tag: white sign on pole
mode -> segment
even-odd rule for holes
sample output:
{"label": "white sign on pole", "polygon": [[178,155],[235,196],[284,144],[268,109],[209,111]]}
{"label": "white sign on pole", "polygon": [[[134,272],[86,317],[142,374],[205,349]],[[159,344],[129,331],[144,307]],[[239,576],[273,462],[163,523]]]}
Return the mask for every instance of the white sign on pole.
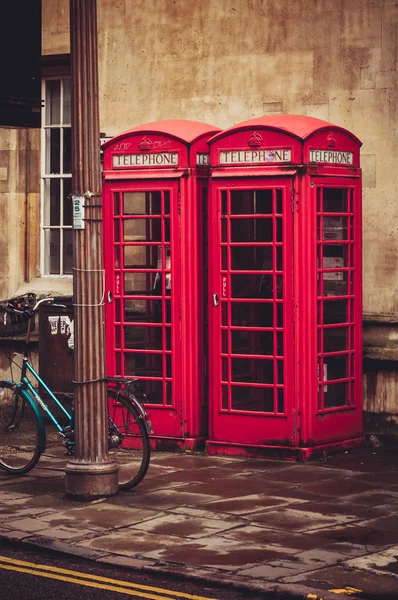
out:
{"label": "white sign on pole", "polygon": [[73,228],[76,229],[80,229],[80,230],[85,228],[84,219],[84,200],[85,200],[84,196],[72,196],[73,204]]}

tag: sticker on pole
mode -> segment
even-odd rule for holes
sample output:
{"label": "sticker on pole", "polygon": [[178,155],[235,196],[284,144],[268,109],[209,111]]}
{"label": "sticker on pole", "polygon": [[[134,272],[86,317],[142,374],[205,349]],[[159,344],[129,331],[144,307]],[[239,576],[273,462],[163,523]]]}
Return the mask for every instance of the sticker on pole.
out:
{"label": "sticker on pole", "polygon": [[84,196],[72,196],[73,206],[73,228],[81,230],[85,228],[84,219]]}

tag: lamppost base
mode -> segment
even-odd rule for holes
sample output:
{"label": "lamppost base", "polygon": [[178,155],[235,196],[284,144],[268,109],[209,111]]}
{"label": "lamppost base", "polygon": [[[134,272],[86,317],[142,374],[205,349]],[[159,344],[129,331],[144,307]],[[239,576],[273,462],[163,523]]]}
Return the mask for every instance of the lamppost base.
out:
{"label": "lamppost base", "polygon": [[70,499],[84,501],[91,501],[99,498],[112,496],[117,494],[118,490],[118,466],[115,462],[90,463],[72,460],[65,466],[65,485],[66,497]]}

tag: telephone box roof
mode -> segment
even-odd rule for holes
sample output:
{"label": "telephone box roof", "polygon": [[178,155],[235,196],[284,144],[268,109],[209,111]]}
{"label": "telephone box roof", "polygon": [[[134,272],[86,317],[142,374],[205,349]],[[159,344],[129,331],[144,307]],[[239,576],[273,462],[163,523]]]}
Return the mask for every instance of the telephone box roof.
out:
{"label": "telephone box roof", "polygon": [[280,115],[265,116],[248,120],[235,125],[213,136],[209,142],[210,144],[219,139],[240,130],[255,129],[268,129],[284,131],[293,135],[300,139],[304,140],[316,132],[323,130],[330,130],[339,131],[350,137],[361,147],[362,143],[353,133],[346,129],[323,120],[308,116],[298,115],[278,114]]}
{"label": "telephone box roof", "polygon": [[164,134],[169,135],[179,140],[184,143],[191,143],[203,135],[219,132],[220,128],[214,126],[206,123],[188,120],[164,120],[160,121],[148,123],[137,126],[114,137],[104,143],[102,148],[105,148],[116,141],[130,136],[130,135],[142,133],[143,135],[148,134]]}

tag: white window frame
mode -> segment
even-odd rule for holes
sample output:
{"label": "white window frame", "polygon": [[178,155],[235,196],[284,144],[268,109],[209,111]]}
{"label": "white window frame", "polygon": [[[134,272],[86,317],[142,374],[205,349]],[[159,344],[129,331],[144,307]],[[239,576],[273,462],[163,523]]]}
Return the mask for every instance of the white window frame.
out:
{"label": "white window frame", "polygon": [[[63,180],[72,178],[71,173],[63,173],[64,159],[63,153],[64,151],[64,129],[71,129],[71,124],[63,124],[63,118],[64,96],[64,81],[68,79],[70,80],[70,76],[61,75],[57,76],[51,76],[43,78],[42,85],[42,98],[44,98],[42,113],[41,144],[41,191],[40,246],[40,271],[43,277],[58,278],[72,279],[72,273],[64,273],[64,230],[72,230],[73,225],[63,225],[64,203],[68,200],[63,197]],[[49,203],[46,198],[45,181],[50,179],[60,180],[60,225],[52,225],[46,224],[45,215],[49,208]],[[46,154],[47,150],[46,141],[46,131],[50,129],[60,129],[60,173],[52,174],[46,172]],[[57,80],[61,82],[60,89],[60,123],[52,125],[46,123],[46,88],[47,82],[53,80]],[[45,232],[51,230],[60,230],[60,246],[59,269],[59,273],[50,273],[45,271],[46,257],[47,248],[45,242]]]}

